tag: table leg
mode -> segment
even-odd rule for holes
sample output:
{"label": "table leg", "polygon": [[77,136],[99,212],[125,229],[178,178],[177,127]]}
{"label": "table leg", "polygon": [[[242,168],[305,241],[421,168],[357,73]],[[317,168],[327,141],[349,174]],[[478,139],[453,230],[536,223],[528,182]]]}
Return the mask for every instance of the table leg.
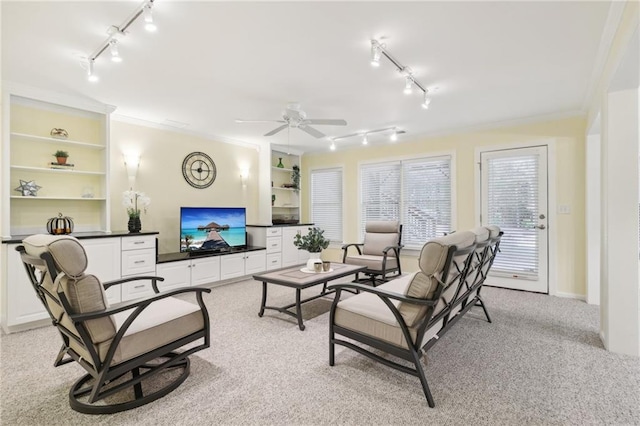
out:
{"label": "table leg", "polygon": [[261,306],[258,316],[261,317],[263,316],[265,308],[267,295],[267,282],[263,281],[262,284],[263,289],[262,293],[262,297]]}
{"label": "table leg", "polygon": [[301,291],[300,289],[296,289],[296,311],[299,328],[302,332],[305,328],[303,324],[301,308]]}

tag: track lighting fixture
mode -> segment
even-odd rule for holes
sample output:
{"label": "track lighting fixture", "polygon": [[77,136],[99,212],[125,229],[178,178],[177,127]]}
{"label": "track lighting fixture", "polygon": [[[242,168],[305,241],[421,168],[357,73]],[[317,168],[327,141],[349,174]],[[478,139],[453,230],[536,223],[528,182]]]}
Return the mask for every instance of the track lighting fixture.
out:
{"label": "track lighting fixture", "polygon": [[428,91],[413,75],[410,69],[402,64],[387,51],[385,44],[381,44],[377,39],[371,39],[371,62],[372,66],[379,67],[380,57],[382,56],[386,57],[397,69],[405,78],[404,94],[411,94],[413,91],[413,86],[415,86],[423,92],[425,99],[422,104],[424,108],[428,108],[430,102],[430,98],[428,102],[426,96]]}
{"label": "track lighting fixture", "polygon": [[118,45],[117,47],[118,40],[114,38],[112,39],[111,39],[109,43],[110,47],[111,59],[112,61],[117,63],[122,62],[122,58],[119,54]]}
{"label": "track lighting fixture", "polygon": [[94,68],[95,60],[103,54],[108,48],[110,52],[110,57],[113,62],[121,62],[122,58],[120,54],[118,46],[119,40],[127,34],[127,30],[140,15],[144,14],[145,28],[149,31],[155,31],[157,28],[153,21],[152,10],[154,0],[145,0],[142,4],[138,6],[130,16],[119,26],[112,25],[107,30],[108,37],[99,46],[96,50],[85,58],[82,58],[82,65],[86,67],[89,81],[97,81],[97,77],[94,73]]}
{"label": "track lighting fixture", "polygon": [[97,75],[95,75],[94,70],[94,61],[92,60],[88,60],[86,64],[87,68],[87,78],[89,82],[97,82],[99,79]]}
{"label": "track lighting fixture", "polygon": [[422,108],[427,109],[429,108],[431,101],[431,100],[428,96],[428,89],[424,94],[424,100],[423,98]]}
{"label": "track lighting fixture", "polygon": [[390,140],[394,142],[397,141],[398,135],[406,133],[406,131],[400,130],[396,127],[387,127],[384,128],[367,131],[355,133],[350,134],[332,138],[332,143],[330,147],[331,150],[335,150],[335,141],[336,141],[353,137],[362,137],[362,144],[367,145],[369,141],[368,138],[369,135],[380,133],[391,132],[390,136]]}

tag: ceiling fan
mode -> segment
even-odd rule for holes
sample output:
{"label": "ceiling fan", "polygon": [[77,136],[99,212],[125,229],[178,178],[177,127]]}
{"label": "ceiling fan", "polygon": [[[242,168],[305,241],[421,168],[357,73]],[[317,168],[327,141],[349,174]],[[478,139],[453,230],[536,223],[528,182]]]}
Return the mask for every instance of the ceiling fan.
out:
{"label": "ceiling fan", "polygon": [[306,118],[306,114],[301,108],[300,104],[296,103],[288,103],[282,114],[282,120],[252,120],[236,119],[235,121],[239,123],[263,123],[268,122],[283,123],[282,125],[265,134],[264,136],[271,136],[287,128],[297,128],[317,138],[321,138],[326,136],[325,134],[310,126],[311,125],[329,125],[344,126],[348,123],[342,119],[310,119]]}

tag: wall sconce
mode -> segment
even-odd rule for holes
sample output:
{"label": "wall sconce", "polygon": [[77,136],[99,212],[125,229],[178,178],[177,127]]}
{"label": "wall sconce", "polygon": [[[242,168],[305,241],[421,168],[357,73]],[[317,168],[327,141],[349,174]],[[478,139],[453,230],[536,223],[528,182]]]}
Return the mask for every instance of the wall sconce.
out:
{"label": "wall sconce", "polygon": [[246,187],[247,182],[249,175],[249,170],[247,169],[242,169],[240,173],[241,182],[243,187]]}
{"label": "wall sconce", "polygon": [[128,177],[131,185],[132,187],[134,182],[136,177],[139,165],[140,157],[137,155],[132,154],[124,155],[124,159]]}

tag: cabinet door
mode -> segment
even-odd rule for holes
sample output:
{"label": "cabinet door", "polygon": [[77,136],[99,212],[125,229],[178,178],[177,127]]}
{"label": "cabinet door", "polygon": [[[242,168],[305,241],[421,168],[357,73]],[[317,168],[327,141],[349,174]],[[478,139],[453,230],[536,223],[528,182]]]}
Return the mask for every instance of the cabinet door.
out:
{"label": "cabinet door", "polygon": [[[88,260],[88,265],[86,273],[95,275],[101,282],[115,280],[120,278],[121,262],[121,238],[101,238],[95,239],[79,240],[86,252]],[[119,285],[109,287],[106,293],[109,304],[119,303],[121,300],[121,289]]]}
{"label": "cabinet door", "polygon": [[157,264],[157,275],[165,280],[157,283],[160,291],[164,291],[184,287],[190,286],[191,284],[190,276],[191,272],[191,261],[190,260],[175,262]]}
{"label": "cabinet door", "polygon": [[282,233],[283,233],[282,240],[282,267],[287,267],[297,265],[304,262],[299,259],[300,255],[299,250],[293,243],[295,235],[301,232],[301,229],[297,227],[284,227]]}
{"label": "cabinet door", "polygon": [[224,280],[245,275],[245,253],[237,253],[239,254],[224,255],[220,256],[221,270],[221,279]]}
{"label": "cabinet door", "polygon": [[247,275],[262,272],[266,270],[266,250],[259,250],[261,251],[250,252],[246,253],[245,264],[245,274]]}
{"label": "cabinet door", "polygon": [[5,305],[7,312],[7,326],[13,326],[49,318],[49,316],[44,306],[40,300],[27,275],[19,254],[15,249],[18,245],[9,244],[4,247],[7,258],[7,300]]}
{"label": "cabinet door", "polygon": [[191,285],[195,286],[207,284],[214,282],[219,281],[221,273],[220,268],[220,259],[219,255],[214,257],[197,259],[192,259],[191,272]]}

